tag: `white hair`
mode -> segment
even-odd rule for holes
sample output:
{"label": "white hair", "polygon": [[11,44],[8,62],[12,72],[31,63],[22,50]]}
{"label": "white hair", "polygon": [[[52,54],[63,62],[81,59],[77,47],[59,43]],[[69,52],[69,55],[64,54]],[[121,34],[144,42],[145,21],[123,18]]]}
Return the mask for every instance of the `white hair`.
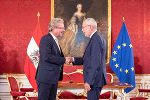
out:
{"label": "white hair", "polygon": [[95,30],[97,30],[97,23],[94,18],[88,18],[84,20],[84,23],[86,23],[86,25],[90,25],[94,27]]}
{"label": "white hair", "polygon": [[54,18],[50,21],[49,26],[50,27],[48,27],[50,32],[56,27],[58,26],[58,23],[64,23],[63,19],[59,18]]}

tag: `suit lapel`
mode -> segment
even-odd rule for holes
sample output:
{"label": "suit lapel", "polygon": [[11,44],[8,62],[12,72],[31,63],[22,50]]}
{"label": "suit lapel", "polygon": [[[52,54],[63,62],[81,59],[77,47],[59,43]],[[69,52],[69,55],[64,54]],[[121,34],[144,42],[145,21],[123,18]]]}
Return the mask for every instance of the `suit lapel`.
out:
{"label": "suit lapel", "polygon": [[91,44],[92,38],[91,38],[86,48],[84,53],[83,58],[84,60],[85,54],[89,48],[90,44]]}
{"label": "suit lapel", "polygon": [[91,42],[94,37],[94,35],[97,33],[95,32],[91,38],[85,50],[86,52],[86,49],[90,46]]}
{"label": "suit lapel", "polygon": [[58,47],[57,44],[54,39],[50,33],[48,33],[51,38],[52,38],[54,47],[61,56],[61,52]]}
{"label": "suit lapel", "polygon": [[[84,54],[85,56],[85,54],[88,48],[89,49],[91,45],[93,39],[97,33],[96,31],[91,38],[85,50]],[[84,56],[83,56],[83,57],[84,57]]]}

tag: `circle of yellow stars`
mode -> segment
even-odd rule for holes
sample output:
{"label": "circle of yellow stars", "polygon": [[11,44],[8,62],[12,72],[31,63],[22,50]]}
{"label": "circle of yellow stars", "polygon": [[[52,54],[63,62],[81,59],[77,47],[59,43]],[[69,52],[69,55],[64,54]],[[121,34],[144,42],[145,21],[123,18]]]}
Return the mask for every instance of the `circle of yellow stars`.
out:
{"label": "circle of yellow stars", "polygon": [[[120,72],[124,71],[122,69],[123,68],[119,68],[119,64],[115,64],[115,67],[120,69],[119,70]],[[129,70],[127,69],[125,69],[124,72],[127,74],[129,73]],[[122,43],[122,46],[125,47],[128,45],[126,43]],[[113,52],[114,55],[117,55],[117,51],[115,49]],[[121,49],[121,45],[118,45],[117,48],[118,50]],[[116,60],[116,58],[114,57],[112,59],[114,63]],[[129,47],[132,48],[133,48],[132,44],[130,44]],[[134,71],[134,67],[132,67],[131,70]]]}

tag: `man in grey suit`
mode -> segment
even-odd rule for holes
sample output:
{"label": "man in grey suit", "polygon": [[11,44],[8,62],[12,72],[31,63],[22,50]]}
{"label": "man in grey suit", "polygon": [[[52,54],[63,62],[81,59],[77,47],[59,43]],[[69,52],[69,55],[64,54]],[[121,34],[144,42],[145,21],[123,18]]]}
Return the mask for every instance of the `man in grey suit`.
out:
{"label": "man in grey suit", "polygon": [[64,25],[64,21],[62,19],[58,18],[54,18],[49,24],[49,33],[45,35],[41,38],[40,45],[39,44],[40,59],[36,74],[36,78],[38,89],[38,100],[55,100],[56,98],[58,82],[60,80],[62,80],[63,76],[63,65],[66,61],[67,64],[67,57],[65,58],[63,53],[59,45],[58,40],[59,37],[62,37],[65,30]]}
{"label": "man in grey suit", "polygon": [[84,54],[82,58],[80,57],[75,57],[71,59],[70,57],[70,62],[73,61],[72,63],[78,65],[83,64],[83,69],[84,81],[85,85],[84,83],[85,90],[87,91],[87,96],[88,100],[99,100],[99,95],[103,86],[106,85],[106,67],[105,63],[106,51],[106,42],[105,40],[99,32],[97,32],[97,25],[96,21],[92,18],[88,18],[83,22],[82,29],[83,33],[84,31],[85,36],[90,38],[90,40],[87,46]]}

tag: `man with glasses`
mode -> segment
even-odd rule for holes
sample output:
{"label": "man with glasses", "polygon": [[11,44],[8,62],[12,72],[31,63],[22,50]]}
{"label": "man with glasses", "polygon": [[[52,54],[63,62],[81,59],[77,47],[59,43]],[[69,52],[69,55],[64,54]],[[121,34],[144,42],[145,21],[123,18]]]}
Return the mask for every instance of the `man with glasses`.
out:
{"label": "man with glasses", "polygon": [[96,21],[92,18],[88,18],[83,22],[82,29],[82,30],[85,36],[90,38],[89,44],[87,46],[85,52],[83,56],[83,58],[79,57],[70,58],[70,62],[72,62],[74,64],[79,65],[83,64],[83,69],[84,81],[85,85],[84,83],[85,90],[87,91],[87,96],[88,100],[99,100],[99,95],[103,86],[106,85],[106,67],[105,63],[106,51],[106,42],[105,40],[99,32],[97,32],[97,25]]}
{"label": "man with glasses", "polygon": [[63,65],[65,62],[68,63],[68,58],[66,57],[64,57],[64,55],[62,51],[60,45],[59,47],[58,38],[59,38],[63,36],[65,30],[64,26],[64,22],[62,19],[58,18],[54,18],[49,24],[49,33],[45,35],[41,38],[40,45],[39,44],[40,59],[36,74],[36,78],[38,89],[38,100],[56,100],[57,88],[59,79],[60,80],[62,80],[63,76]]}

